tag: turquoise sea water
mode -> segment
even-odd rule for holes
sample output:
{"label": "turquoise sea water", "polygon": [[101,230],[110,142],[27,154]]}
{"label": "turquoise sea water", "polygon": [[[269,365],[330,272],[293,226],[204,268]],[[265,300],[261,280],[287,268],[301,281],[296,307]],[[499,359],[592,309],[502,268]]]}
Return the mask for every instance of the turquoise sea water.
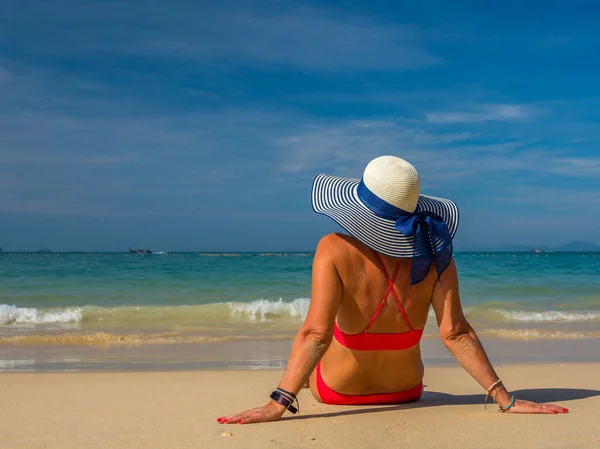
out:
{"label": "turquoise sea water", "polygon": [[[12,357],[33,347],[52,348],[77,345],[120,348],[161,347],[190,344],[213,345],[224,342],[289,341],[304,317],[310,300],[310,279],[313,253],[268,254],[248,253],[223,254],[181,253],[142,256],[120,253],[82,254],[78,253],[36,254],[14,254],[0,254],[0,349]],[[455,257],[459,270],[462,300],[468,317],[481,335],[509,340],[600,340],[600,255],[591,253],[457,253]],[[436,335],[431,318],[426,331],[426,337]]]}

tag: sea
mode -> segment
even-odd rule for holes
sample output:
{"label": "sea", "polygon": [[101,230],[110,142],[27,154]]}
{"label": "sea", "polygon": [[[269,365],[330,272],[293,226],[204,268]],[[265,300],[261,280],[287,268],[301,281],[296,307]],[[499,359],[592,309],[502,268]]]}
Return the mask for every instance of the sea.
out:
{"label": "sea", "polygon": [[[310,284],[313,253],[166,253],[147,255],[124,253],[0,253],[0,371],[79,371],[229,369],[278,369],[285,366],[292,341],[308,310],[311,292]],[[467,317],[482,340],[491,359],[498,363],[534,363],[542,361],[566,362],[600,360],[600,253],[536,253],[456,252],[455,257],[459,272],[461,300]],[[424,363],[456,363],[440,341],[431,311],[422,344]]]}

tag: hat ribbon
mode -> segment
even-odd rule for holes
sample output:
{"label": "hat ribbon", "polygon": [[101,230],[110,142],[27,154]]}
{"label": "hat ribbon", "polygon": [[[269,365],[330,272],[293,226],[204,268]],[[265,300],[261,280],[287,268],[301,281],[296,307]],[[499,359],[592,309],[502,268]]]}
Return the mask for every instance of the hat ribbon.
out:
{"label": "hat ribbon", "polygon": [[447,225],[439,215],[429,211],[423,211],[407,212],[388,203],[371,192],[361,179],[357,187],[357,194],[362,203],[377,216],[384,219],[395,221],[395,228],[406,237],[414,237],[413,246],[413,257],[410,276],[410,285],[416,284],[423,280],[429,272],[433,259],[436,259],[436,270],[439,278],[451,262],[453,249],[452,244],[452,237]]}

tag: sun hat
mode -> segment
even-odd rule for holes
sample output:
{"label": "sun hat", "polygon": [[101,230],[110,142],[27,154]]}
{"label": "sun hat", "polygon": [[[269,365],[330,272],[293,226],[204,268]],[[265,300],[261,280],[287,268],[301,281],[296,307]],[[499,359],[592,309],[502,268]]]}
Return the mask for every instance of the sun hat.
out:
{"label": "sun hat", "polygon": [[396,156],[381,156],[372,160],[366,167],[361,180],[320,174],[315,178],[312,188],[312,205],[315,212],[328,216],[336,222],[351,235],[372,249],[387,256],[398,258],[412,258],[411,276],[411,286],[423,280],[429,271],[432,261],[436,259],[436,269],[439,278],[452,259],[452,240],[457,231],[459,219],[458,209],[455,203],[447,199],[420,194],[420,181],[418,171],[408,162]]}

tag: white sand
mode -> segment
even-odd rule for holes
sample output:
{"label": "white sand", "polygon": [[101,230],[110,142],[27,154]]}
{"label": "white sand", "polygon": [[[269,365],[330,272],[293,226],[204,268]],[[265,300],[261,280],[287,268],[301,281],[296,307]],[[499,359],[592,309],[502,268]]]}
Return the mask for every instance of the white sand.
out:
{"label": "white sand", "polygon": [[216,417],[265,403],[270,392],[281,376],[280,371],[257,371],[130,373],[64,373],[0,374],[0,448],[98,448],[107,449],[130,448],[174,448],[215,449],[223,447],[248,448],[443,448],[566,448],[600,448],[600,364],[545,365],[497,367],[506,384],[520,398],[559,403],[571,410],[567,415],[512,415],[497,413],[495,405],[484,412],[482,389],[459,367],[433,367],[426,369],[426,394],[419,403],[402,406],[339,407],[317,404],[306,390],[300,394],[301,414],[294,416],[286,414],[281,422],[255,425],[218,425]]}

